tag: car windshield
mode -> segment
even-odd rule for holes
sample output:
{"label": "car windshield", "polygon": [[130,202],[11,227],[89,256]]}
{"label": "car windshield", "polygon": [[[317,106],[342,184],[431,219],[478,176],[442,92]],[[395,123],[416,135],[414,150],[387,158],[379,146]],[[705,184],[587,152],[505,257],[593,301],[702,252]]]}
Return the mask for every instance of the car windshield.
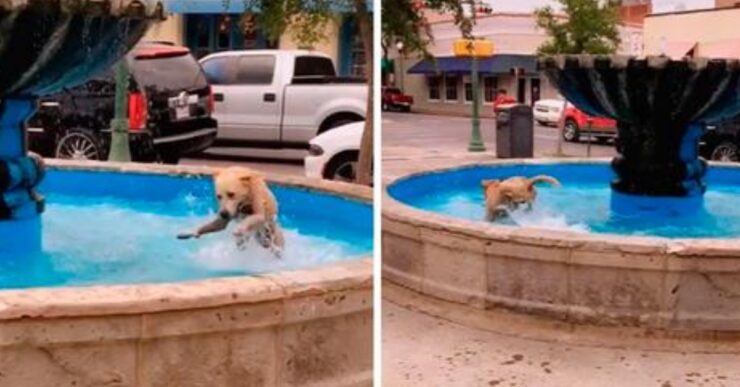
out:
{"label": "car windshield", "polygon": [[385,90],[387,91],[386,92],[390,94],[402,94],[402,92],[397,88],[389,88]]}
{"label": "car windshield", "polygon": [[161,89],[184,89],[201,88],[207,86],[207,82],[200,67],[193,57],[188,54],[182,54],[184,55],[142,58],[135,59],[132,70],[138,82],[146,86],[156,86]]}

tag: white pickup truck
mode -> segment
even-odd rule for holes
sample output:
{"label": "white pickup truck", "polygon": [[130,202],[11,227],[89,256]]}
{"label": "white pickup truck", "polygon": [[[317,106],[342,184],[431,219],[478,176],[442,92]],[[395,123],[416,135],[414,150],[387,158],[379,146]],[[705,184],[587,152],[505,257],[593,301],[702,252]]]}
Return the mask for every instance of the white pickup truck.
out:
{"label": "white pickup truck", "polygon": [[310,51],[296,50],[251,50],[216,53],[199,60],[212,87],[215,105],[214,116],[220,124],[215,146],[232,147],[306,148],[310,139],[330,129],[352,122],[364,120],[366,112],[367,87],[361,78],[337,78],[332,59],[326,55]]}

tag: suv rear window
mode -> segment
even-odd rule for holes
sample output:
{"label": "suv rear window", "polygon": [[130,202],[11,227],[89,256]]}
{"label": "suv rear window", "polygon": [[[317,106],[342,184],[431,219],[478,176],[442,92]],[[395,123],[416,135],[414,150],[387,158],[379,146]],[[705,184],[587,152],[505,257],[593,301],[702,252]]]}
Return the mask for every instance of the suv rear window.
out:
{"label": "suv rear window", "polygon": [[333,63],[329,58],[314,56],[300,56],[295,59],[294,77],[332,77],[336,75]]}
{"label": "suv rear window", "polygon": [[181,55],[134,59],[132,67],[132,70],[138,82],[144,85],[157,85],[158,88],[165,89],[185,89],[207,87],[207,82],[203,73],[196,60],[189,54]]}

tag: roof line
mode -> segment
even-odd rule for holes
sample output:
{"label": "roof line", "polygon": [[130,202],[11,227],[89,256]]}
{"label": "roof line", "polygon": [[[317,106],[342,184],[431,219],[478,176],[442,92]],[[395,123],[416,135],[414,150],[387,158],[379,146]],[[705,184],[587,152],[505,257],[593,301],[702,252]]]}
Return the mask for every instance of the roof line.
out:
{"label": "roof line", "polygon": [[652,13],[645,16],[647,18],[667,16],[679,15],[710,12],[724,11],[736,9],[740,9],[740,7],[736,6],[727,6],[723,7],[698,9],[678,11],[665,12],[657,13]]}

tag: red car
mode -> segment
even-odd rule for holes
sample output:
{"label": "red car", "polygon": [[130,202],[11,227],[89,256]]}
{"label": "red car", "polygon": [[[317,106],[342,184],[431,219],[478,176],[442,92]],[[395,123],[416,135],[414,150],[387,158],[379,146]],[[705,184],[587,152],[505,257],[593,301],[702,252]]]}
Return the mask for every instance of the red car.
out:
{"label": "red car", "polygon": [[617,125],[616,121],[607,118],[590,116],[576,108],[575,106],[568,104],[565,113],[563,121],[560,123],[563,128],[563,139],[569,142],[578,142],[582,135],[591,135],[600,143],[605,143],[611,139],[617,138]]}
{"label": "red car", "polygon": [[414,102],[413,97],[405,94],[398,88],[387,87],[383,87],[382,92],[382,110],[387,111],[393,109],[400,110],[405,112],[409,112]]}

